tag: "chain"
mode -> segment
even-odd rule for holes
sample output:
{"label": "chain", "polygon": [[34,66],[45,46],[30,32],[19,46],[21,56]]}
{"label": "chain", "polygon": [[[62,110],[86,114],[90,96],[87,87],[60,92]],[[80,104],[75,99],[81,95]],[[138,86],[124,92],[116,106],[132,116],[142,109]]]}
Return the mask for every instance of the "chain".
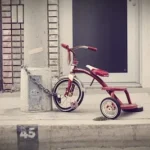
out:
{"label": "chain", "polygon": [[26,72],[29,77],[33,83],[37,85],[39,89],[43,90],[47,95],[48,93],[48,96],[55,96],[55,93],[53,93],[48,89],[47,89],[40,83],[31,75],[31,73],[27,68],[27,66],[21,66],[21,68],[23,68]]}

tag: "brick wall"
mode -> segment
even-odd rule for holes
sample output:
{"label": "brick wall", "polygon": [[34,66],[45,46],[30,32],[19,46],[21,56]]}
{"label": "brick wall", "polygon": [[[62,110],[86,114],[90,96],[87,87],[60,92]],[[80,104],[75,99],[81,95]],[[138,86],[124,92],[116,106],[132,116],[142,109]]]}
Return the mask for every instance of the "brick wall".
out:
{"label": "brick wall", "polygon": [[[25,0],[1,0],[2,6],[2,37],[3,43],[2,41],[3,61],[3,89],[6,90],[15,90],[20,88],[20,76],[21,66],[23,63],[24,57],[24,8],[23,1]],[[49,67],[51,67],[52,72],[52,76],[58,76],[59,74],[59,62],[60,58],[59,51],[59,20],[59,0],[47,0],[47,5],[48,27],[48,50],[49,54],[48,57],[48,61]]]}
{"label": "brick wall", "polygon": [[3,63],[3,68],[2,72],[3,80],[3,89],[5,90],[9,90],[15,87],[15,89],[20,87],[20,69],[21,64],[23,64],[24,36],[24,22],[23,11],[24,9],[23,0],[1,0],[2,16],[2,43]]}
{"label": "brick wall", "polygon": [[52,72],[52,76],[59,75],[59,58],[60,60],[59,55],[60,57],[59,52],[59,22],[58,24],[59,18],[59,0],[48,0],[48,36],[49,34],[48,41],[49,57],[49,65],[51,68]]}

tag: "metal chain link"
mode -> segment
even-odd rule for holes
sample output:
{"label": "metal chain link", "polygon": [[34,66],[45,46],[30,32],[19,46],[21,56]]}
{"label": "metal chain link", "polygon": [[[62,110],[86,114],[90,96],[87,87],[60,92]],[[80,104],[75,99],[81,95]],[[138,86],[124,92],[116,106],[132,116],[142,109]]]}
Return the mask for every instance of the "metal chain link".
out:
{"label": "metal chain link", "polygon": [[47,89],[40,83],[32,76],[30,71],[28,70],[27,66],[21,66],[21,68],[23,68],[26,72],[29,77],[33,83],[37,85],[39,89],[43,90],[47,95],[48,93],[48,96],[54,96],[55,94],[56,93],[52,93],[49,89]]}

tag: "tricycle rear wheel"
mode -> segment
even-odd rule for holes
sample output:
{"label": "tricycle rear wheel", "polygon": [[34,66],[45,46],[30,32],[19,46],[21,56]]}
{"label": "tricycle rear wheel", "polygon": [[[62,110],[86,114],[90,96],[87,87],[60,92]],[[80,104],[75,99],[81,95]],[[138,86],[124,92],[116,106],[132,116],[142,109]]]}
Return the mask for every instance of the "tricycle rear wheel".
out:
{"label": "tricycle rear wheel", "polygon": [[104,117],[108,118],[109,119],[115,119],[120,115],[121,111],[120,103],[115,99],[111,97],[110,97],[103,99],[101,103],[100,104],[100,110]]}

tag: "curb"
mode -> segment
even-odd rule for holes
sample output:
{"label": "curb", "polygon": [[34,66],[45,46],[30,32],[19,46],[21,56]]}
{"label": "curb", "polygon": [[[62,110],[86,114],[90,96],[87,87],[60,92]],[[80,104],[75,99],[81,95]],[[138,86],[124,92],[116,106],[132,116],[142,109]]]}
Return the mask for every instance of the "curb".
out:
{"label": "curb", "polygon": [[[0,125],[0,148],[4,147],[5,145],[10,146],[12,150],[12,144],[15,148],[14,150],[18,149],[19,145],[20,145],[27,142],[25,141],[29,141],[30,145],[41,145],[45,143],[49,144],[49,146],[54,147],[72,147],[76,145],[80,145],[85,146],[83,145],[106,147],[110,146],[111,147],[123,147],[127,146],[131,147],[142,146],[146,146],[150,147],[150,124],[124,124],[126,125],[120,124],[111,124],[108,120],[107,124],[94,123],[77,124],[77,123],[73,125],[65,124],[55,124],[51,125],[42,122],[38,124],[28,123],[22,124],[18,123],[11,125]],[[22,136],[20,136],[23,130],[21,129],[25,128],[24,129],[26,128],[26,134]],[[22,131],[19,132],[18,131],[17,126],[19,126]],[[34,132],[35,136],[33,136],[32,132],[33,134]],[[31,128],[35,128],[31,130],[30,131]],[[31,149],[35,150],[34,148]],[[26,135],[28,134],[29,136]]]}

